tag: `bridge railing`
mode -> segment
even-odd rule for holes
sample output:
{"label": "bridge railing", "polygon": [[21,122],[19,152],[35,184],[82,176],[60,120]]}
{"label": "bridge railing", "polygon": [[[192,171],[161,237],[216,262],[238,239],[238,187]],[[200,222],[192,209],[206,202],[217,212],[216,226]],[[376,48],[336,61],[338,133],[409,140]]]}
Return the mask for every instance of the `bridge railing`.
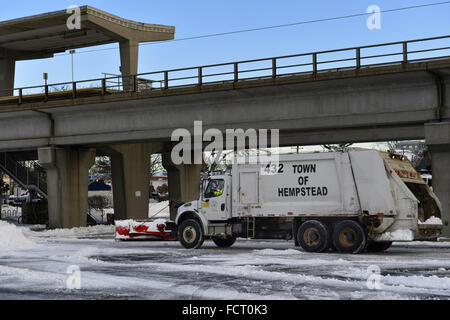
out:
{"label": "bridge railing", "polygon": [[233,83],[257,79],[265,79],[343,70],[360,69],[377,66],[401,64],[450,58],[450,35],[437,37],[371,45],[282,56],[200,66],[150,72],[136,75],[107,77],[95,79],[20,88],[0,91],[0,96],[13,95],[13,97],[0,98],[0,104],[15,102],[20,104],[26,101],[74,98],[79,96],[106,95],[128,92],[140,92],[152,90],[166,90],[173,88],[210,85],[224,83]]}

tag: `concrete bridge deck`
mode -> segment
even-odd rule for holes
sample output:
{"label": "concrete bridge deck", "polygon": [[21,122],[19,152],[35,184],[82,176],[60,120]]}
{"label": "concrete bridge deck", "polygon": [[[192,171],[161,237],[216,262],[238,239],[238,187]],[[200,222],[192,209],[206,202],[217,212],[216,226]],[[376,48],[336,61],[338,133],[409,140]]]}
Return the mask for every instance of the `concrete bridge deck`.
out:
{"label": "concrete bridge deck", "polygon": [[89,145],[145,141],[168,141],[173,130],[180,128],[192,128],[194,120],[203,120],[204,128],[253,128],[280,129],[282,145],[417,139],[425,138],[424,123],[450,119],[449,101],[450,91],[450,57],[430,60],[343,70],[327,70],[316,73],[287,75],[262,79],[250,79],[192,86],[169,88],[165,90],[150,90],[99,94],[99,90],[84,89],[73,99],[71,91],[53,93],[57,98],[44,101],[44,94],[30,96],[35,101],[27,102],[25,98],[20,105],[15,101],[0,106],[0,150],[33,149],[49,145]]}

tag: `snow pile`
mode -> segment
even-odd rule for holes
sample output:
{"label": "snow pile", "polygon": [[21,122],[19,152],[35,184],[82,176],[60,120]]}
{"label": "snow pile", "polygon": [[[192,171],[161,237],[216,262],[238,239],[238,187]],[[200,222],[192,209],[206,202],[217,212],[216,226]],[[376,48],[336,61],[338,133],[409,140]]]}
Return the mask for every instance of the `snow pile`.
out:
{"label": "snow pile", "polygon": [[410,247],[419,248],[423,247],[436,248],[436,247],[443,248],[450,248],[450,242],[448,241],[440,241],[436,242],[432,241],[416,241],[412,242],[406,242],[393,244],[398,247]]}
{"label": "snow pile", "polygon": [[426,225],[441,225],[443,224],[441,219],[433,216],[431,217],[424,222],[421,222],[419,219],[419,224]]}
{"label": "snow pile", "polygon": [[32,248],[37,247],[37,244],[32,241],[25,236],[20,228],[14,225],[8,223],[4,221],[0,221],[0,254],[5,253],[10,253],[15,250],[28,249]]}
{"label": "snow pile", "polygon": [[376,240],[381,241],[413,241],[414,239],[414,235],[412,231],[408,229],[400,229],[393,232],[386,232],[376,237]]}
{"label": "snow pile", "polygon": [[36,235],[42,237],[70,238],[85,237],[87,236],[90,237],[107,234],[110,235],[114,234],[114,229],[115,229],[114,225],[97,225],[95,226],[83,227],[79,227],[68,229],[60,229],[48,230],[41,232],[37,232],[32,235]]}
{"label": "snow pile", "polygon": [[136,228],[137,227],[143,226],[147,227],[147,231],[150,232],[160,232],[160,230],[156,227],[159,225],[165,225],[166,221],[165,219],[157,219],[153,221],[145,221],[133,220],[129,219],[131,220],[123,220],[115,221],[115,222],[116,227],[121,227],[128,228],[131,230]]}
{"label": "snow pile", "polygon": [[157,219],[153,221],[126,220],[115,221],[116,230],[115,237],[116,240],[125,240],[130,238],[130,234],[139,235],[144,235],[142,236],[148,235],[152,233],[161,233],[162,231],[158,229],[158,225],[166,225],[166,219]]}

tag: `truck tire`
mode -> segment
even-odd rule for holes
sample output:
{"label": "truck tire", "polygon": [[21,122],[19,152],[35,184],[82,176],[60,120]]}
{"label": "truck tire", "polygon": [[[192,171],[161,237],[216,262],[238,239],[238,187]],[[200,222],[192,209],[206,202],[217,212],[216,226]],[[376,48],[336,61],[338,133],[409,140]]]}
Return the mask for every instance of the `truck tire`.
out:
{"label": "truck tire", "polygon": [[178,238],[183,247],[187,249],[196,249],[200,248],[204,241],[204,237],[202,229],[200,225],[197,221],[192,219],[189,219],[182,222],[178,230]]}
{"label": "truck tire", "polygon": [[392,242],[379,242],[369,241],[366,248],[367,250],[367,252],[381,252],[387,250],[392,244]]}
{"label": "truck tire", "polygon": [[300,225],[297,232],[297,240],[300,245],[305,251],[310,252],[323,252],[329,249],[330,245],[330,234],[328,229],[326,225],[319,221],[315,220],[307,221]]}
{"label": "truck tire", "polygon": [[235,243],[236,239],[237,238],[233,236],[229,236],[224,238],[220,237],[213,237],[212,239],[215,244],[219,247],[224,248],[230,247]]}
{"label": "truck tire", "polygon": [[367,242],[367,236],[365,231],[361,225],[357,222],[352,220],[345,220],[340,222],[334,227],[333,234],[333,244],[337,251],[341,253],[349,253],[356,254],[360,253],[365,249]]}

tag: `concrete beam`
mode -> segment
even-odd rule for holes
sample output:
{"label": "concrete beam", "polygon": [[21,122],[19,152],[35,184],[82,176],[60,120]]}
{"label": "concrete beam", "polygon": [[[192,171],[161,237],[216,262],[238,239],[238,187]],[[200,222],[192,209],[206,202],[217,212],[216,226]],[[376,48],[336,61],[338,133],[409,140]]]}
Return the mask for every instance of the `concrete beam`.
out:
{"label": "concrete beam", "polygon": [[15,77],[15,60],[12,58],[2,58],[4,59],[0,59],[0,97],[5,96],[12,96],[13,94],[14,83]]}
{"label": "concrete beam", "polygon": [[[442,220],[450,223],[450,144],[450,122],[441,122],[439,123],[431,123],[425,125],[425,135],[426,143],[429,147],[431,151],[433,186],[433,190],[441,202],[443,209]],[[447,225],[444,229],[444,236],[450,237],[450,226]]]}
{"label": "concrete beam", "polygon": [[138,64],[139,44],[137,41],[131,40],[120,41],[120,51],[121,65],[120,69],[122,75],[123,87],[125,91],[129,91],[133,89],[134,84],[133,83],[132,75],[136,75],[138,72]]}
{"label": "concrete beam", "polygon": [[64,228],[81,227],[86,226],[87,221],[88,199],[88,178],[89,170],[95,162],[95,149],[80,149],[64,148],[46,147],[38,149],[38,156],[40,165],[44,167],[47,171],[48,206],[49,214],[49,228]]}

